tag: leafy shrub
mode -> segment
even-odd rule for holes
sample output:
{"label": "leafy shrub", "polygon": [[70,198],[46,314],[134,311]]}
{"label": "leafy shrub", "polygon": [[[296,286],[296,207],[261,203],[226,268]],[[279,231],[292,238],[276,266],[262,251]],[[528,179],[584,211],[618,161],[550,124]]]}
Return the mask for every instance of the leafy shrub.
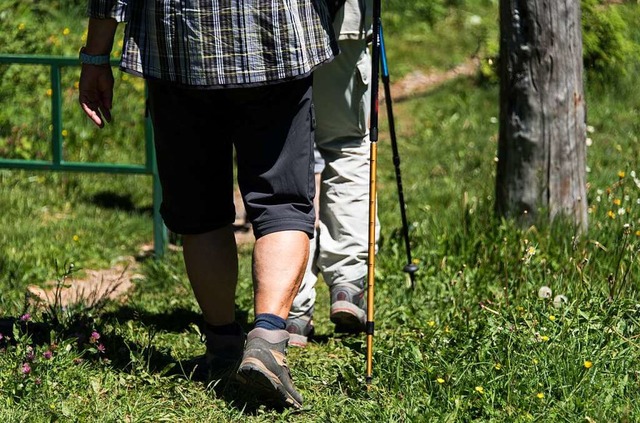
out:
{"label": "leafy shrub", "polygon": [[605,5],[605,0],[582,0],[583,51],[584,63],[588,78],[601,82],[615,82],[620,76],[625,74],[625,67],[638,50],[638,45],[632,41],[630,29],[615,6]]}

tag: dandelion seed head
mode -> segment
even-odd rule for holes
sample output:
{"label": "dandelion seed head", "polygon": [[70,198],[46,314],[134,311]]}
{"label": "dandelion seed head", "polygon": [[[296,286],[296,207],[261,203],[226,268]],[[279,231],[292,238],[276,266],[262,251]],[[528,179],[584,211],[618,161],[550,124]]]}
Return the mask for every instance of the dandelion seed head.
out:
{"label": "dandelion seed head", "polygon": [[567,303],[568,303],[568,299],[566,296],[562,295],[556,295],[554,298],[553,302],[553,306],[556,308],[560,308]]}
{"label": "dandelion seed head", "polygon": [[538,293],[538,297],[544,299],[553,297],[552,296],[552,289],[547,286],[543,286],[539,288]]}

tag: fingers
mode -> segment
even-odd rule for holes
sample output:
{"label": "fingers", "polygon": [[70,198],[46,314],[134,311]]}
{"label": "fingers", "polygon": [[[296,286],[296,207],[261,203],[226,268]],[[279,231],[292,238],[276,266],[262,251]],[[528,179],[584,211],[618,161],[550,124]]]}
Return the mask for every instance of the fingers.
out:
{"label": "fingers", "polygon": [[[98,127],[102,128],[104,127],[104,123],[99,112],[99,107],[96,106],[95,103],[81,101],[81,106],[84,112]],[[109,117],[108,121],[110,121],[111,116],[109,112]]]}

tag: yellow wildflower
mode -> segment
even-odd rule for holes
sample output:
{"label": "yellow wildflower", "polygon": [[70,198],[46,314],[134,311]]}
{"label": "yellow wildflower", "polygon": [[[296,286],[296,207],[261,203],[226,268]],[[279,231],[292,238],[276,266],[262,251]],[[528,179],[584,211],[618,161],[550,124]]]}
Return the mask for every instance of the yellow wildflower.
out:
{"label": "yellow wildflower", "polygon": [[542,399],[544,398],[544,393],[540,392],[536,394],[537,398]]}
{"label": "yellow wildflower", "polygon": [[66,36],[70,34],[70,32],[71,32],[69,28],[64,28],[62,32],[62,34]]}
{"label": "yellow wildflower", "polygon": [[624,178],[626,174],[625,173],[625,172],[621,170],[621,171],[618,172],[618,177],[620,178]]}
{"label": "yellow wildflower", "polygon": [[615,213],[613,211],[609,210],[607,213],[607,216],[612,219],[615,219]]}
{"label": "yellow wildflower", "polygon": [[622,205],[621,204],[621,199],[616,198],[616,199],[613,200],[613,203],[618,206]]}
{"label": "yellow wildflower", "polygon": [[483,394],[484,392],[484,388],[481,386],[476,386],[475,389],[479,394]]}
{"label": "yellow wildflower", "polygon": [[52,89],[47,89],[46,91],[46,95],[49,97],[53,96],[52,95]]}
{"label": "yellow wildflower", "polygon": [[427,322],[427,324],[430,328],[431,327],[435,326],[436,322],[432,320],[431,320]]}
{"label": "yellow wildflower", "polygon": [[494,366],[494,367],[496,370],[500,370],[502,367],[503,366],[499,363],[496,363]]}
{"label": "yellow wildflower", "polygon": [[555,321],[556,319],[557,318],[553,315],[550,315],[549,318],[551,321]]}
{"label": "yellow wildflower", "polygon": [[20,23],[17,28],[18,28],[19,31],[23,31],[26,27],[27,26],[23,23]]}
{"label": "yellow wildflower", "polygon": [[640,237],[640,230],[639,230],[635,232],[635,235]]}
{"label": "yellow wildflower", "polygon": [[583,364],[585,368],[589,369],[590,368],[594,365],[593,364],[591,361],[586,360]]}
{"label": "yellow wildflower", "polygon": [[549,337],[545,335],[541,336],[541,341],[545,342],[549,341]]}
{"label": "yellow wildflower", "polygon": [[76,233],[74,236],[73,234],[73,240],[74,242],[78,242],[80,238],[79,237]]}
{"label": "yellow wildflower", "polygon": [[68,132],[66,129],[63,129],[61,132],[62,137],[67,137],[69,133]]}
{"label": "yellow wildflower", "polygon": [[442,384],[446,381],[442,378],[438,378],[436,379],[437,383]]}

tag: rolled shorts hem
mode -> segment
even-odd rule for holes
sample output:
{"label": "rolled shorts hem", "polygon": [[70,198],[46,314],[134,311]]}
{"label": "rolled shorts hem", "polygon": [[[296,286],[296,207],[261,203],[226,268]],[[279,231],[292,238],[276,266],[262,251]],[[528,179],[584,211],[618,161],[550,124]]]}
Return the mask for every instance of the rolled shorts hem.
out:
{"label": "rolled shorts hem", "polygon": [[315,227],[314,229],[315,221],[313,220],[282,219],[280,220],[273,220],[261,223],[257,225],[253,226],[253,232],[256,239],[272,233],[284,231],[300,231],[306,233],[311,240],[314,235]]}
{"label": "rolled shorts hem", "polygon": [[[165,225],[170,231],[176,234],[183,235],[197,235],[202,234],[223,228],[232,224],[235,220],[235,218],[231,220],[222,222],[206,222],[198,225],[186,226],[179,223],[175,224],[175,220],[168,218],[164,215],[162,215]],[[178,223],[181,219],[177,219]]]}

